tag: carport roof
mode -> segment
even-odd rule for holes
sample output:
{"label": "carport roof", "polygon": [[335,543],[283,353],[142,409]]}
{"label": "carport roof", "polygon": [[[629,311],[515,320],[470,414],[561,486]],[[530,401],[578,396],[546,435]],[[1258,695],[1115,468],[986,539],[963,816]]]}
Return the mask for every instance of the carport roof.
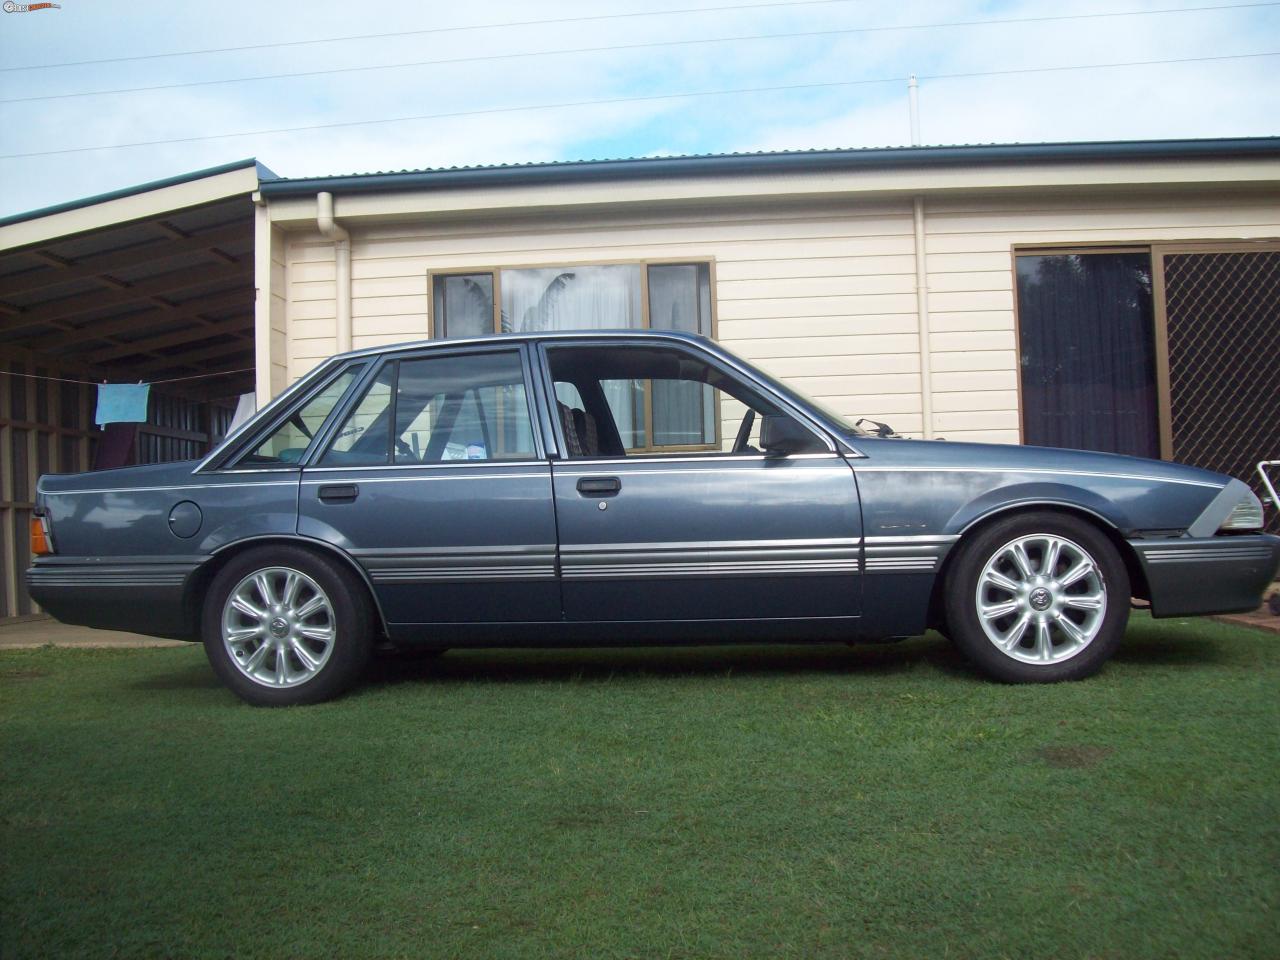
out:
{"label": "carport roof", "polygon": [[[251,197],[266,169],[253,160],[245,160],[0,220],[0,357],[32,362],[51,371],[99,380],[153,381],[254,367],[254,217]],[[252,388],[252,369],[188,384],[172,392],[208,396],[229,396]]]}

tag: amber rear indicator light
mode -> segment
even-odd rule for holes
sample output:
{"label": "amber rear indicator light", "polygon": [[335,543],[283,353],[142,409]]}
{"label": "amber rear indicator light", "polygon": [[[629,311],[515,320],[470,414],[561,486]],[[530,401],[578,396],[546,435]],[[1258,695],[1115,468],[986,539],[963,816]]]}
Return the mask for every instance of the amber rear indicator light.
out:
{"label": "amber rear indicator light", "polygon": [[53,553],[52,546],[42,518],[32,517],[30,521],[30,530],[31,552],[32,556],[45,556]]}

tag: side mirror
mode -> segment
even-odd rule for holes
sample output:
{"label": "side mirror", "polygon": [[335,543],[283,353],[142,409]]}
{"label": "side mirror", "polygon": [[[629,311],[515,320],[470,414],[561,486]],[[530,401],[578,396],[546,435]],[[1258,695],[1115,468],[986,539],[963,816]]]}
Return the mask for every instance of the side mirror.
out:
{"label": "side mirror", "polygon": [[790,417],[782,415],[765,415],[762,420],[760,431],[760,439],[761,445],[767,455],[778,457],[808,452],[817,452],[823,449],[817,438],[806,428]]}

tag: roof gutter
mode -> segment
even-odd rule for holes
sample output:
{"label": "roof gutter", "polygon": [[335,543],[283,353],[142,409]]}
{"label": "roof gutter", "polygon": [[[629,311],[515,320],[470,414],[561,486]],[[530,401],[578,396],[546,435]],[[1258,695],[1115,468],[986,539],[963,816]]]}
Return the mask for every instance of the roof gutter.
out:
{"label": "roof gutter", "polygon": [[327,191],[317,193],[317,227],[322,235],[334,242],[336,277],[336,309],[337,353],[345,353],[352,349],[353,323],[352,318],[351,275],[351,255],[350,236],[347,230],[337,223],[334,217],[334,199],[332,193]]}

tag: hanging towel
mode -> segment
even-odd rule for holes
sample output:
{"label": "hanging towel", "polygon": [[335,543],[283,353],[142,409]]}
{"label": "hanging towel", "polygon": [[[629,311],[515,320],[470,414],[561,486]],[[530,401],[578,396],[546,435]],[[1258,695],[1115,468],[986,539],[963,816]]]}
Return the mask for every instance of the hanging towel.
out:
{"label": "hanging towel", "polygon": [[120,422],[145,422],[147,418],[147,410],[150,384],[100,384],[98,388],[98,395],[95,422],[99,425]]}
{"label": "hanging towel", "polygon": [[227,431],[233,430],[241,424],[251,418],[256,412],[256,392],[249,392],[239,396],[236,408]]}
{"label": "hanging towel", "polygon": [[128,466],[134,464],[134,453],[138,430],[137,424],[131,423],[113,423],[105,426],[103,432],[96,445],[92,469],[99,470]]}

